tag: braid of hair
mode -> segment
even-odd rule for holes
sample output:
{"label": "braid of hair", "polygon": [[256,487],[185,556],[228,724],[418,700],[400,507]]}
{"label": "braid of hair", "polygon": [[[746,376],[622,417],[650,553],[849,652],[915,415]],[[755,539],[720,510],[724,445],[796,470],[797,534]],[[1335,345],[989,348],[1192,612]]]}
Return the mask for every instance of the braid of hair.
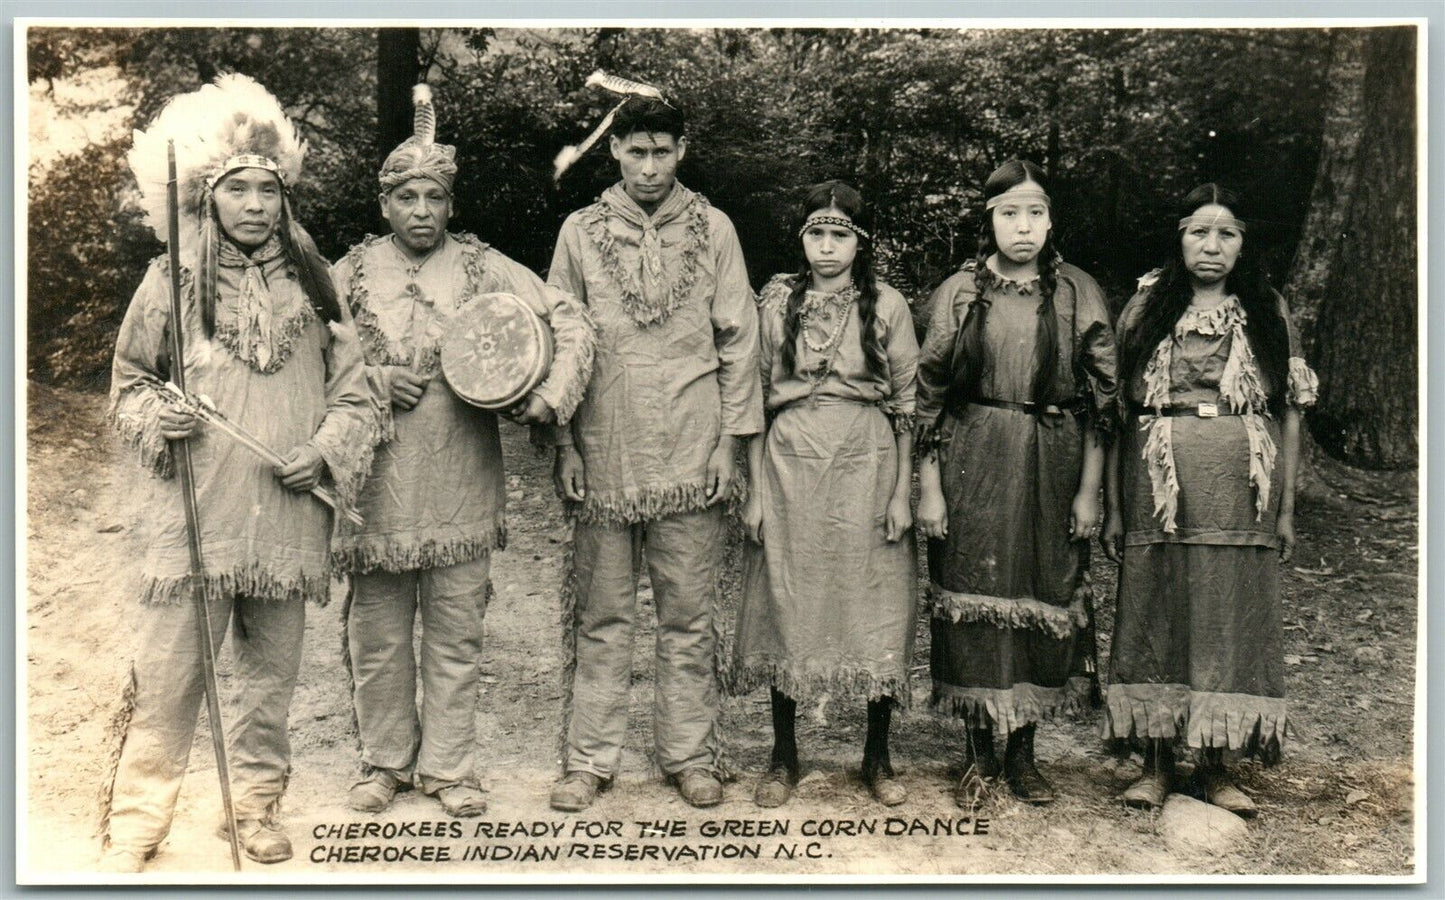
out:
{"label": "braid of hair", "polygon": [[796,375],[796,345],[801,329],[801,308],[809,284],[810,270],[806,269],[793,277],[791,289],[785,310],[781,357],[783,370],[790,375]]}
{"label": "braid of hair", "polygon": [[994,279],[986,261],[996,248],[990,223],[985,222],[981,230],[974,271],[975,299],[969,305],[955,342],[952,361],[953,379],[946,395],[947,406],[955,411],[960,411],[977,395],[984,372],[989,363],[987,347],[984,338],[988,310],[990,305],[987,293],[992,286]]}
{"label": "braid of hair", "polygon": [[1045,242],[1039,257],[1039,279],[1040,301],[1036,328],[1035,369],[1031,390],[1034,403],[1042,405],[1052,402],[1051,396],[1057,368],[1058,347],[1057,320],[1054,301],[1057,285],[1057,274],[1061,258],[1054,246],[1051,235]]}
{"label": "braid of hair", "polygon": [[860,247],[853,269],[853,281],[858,291],[859,333],[860,344],[868,370],[875,377],[886,380],[888,373],[887,357],[877,323],[877,305],[880,296],[872,258],[871,247]]}

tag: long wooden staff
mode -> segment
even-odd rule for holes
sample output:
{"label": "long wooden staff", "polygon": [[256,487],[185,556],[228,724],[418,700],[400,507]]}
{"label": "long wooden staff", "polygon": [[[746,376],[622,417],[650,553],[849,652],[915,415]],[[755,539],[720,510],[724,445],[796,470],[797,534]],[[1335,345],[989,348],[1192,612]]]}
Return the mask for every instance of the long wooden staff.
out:
{"label": "long wooden staff", "polygon": [[[200,527],[189,442],[185,439],[172,441],[172,450],[183,494],[189,542],[191,594],[196,611],[208,716],[220,783],[222,804],[229,838],[233,869],[241,871],[239,839],[232,800],[225,736],[221,716],[210,611],[207,603]],[[176,161],[173,141],[168,141],[168,180],[167,189],[171,327],[169,331],[169,348],[171,360],[171,379],[181,391],[185,391],[184,348],[179,249],[179,211]]]}

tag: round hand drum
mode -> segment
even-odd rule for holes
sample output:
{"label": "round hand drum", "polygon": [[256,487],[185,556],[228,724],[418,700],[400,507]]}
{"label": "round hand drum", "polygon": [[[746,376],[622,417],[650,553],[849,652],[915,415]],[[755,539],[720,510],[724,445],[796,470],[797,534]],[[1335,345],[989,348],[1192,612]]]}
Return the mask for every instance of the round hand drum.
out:
{"label": "round hand drum", "polygon": [[550,330],[524,301],[512,294],[499,292],[479,295],[455,316],[440,349],[441,368],[446,381],[457,396],[469,403],[488,410],[508,409],[524,399],[546,376],[552,360],[553,350]]}

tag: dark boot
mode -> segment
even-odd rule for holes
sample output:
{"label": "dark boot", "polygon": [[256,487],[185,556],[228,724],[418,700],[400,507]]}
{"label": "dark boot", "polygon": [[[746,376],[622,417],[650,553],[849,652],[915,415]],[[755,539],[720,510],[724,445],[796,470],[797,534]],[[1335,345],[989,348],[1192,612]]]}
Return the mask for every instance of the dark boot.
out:
{"label": "dark boot", "polygon": [[1134,782],[1121,794],[1121,798],[1127,806],[1143,809],[1153,809],[1161,807],[1176,782],[1173,746],[1165,739],[1151,739],[1144,753],[1144,770],[1142,776]]}
{"label": "dark boot", "polygon": [[783,805],[790,799],[799,777],[799,765],[795,733],[796,701],[773,688],[770,695],[774,738],[774,742],[768,771],[756,786],[754,798],[757,806],[770,808]]}
{"label": "dark boot", "polygon": [[1004,772],[1009,787],[1018,798],[1030,804],[1047,804],[1054,800],[1053,787],[1036,768],[1033,744],[1036,725],[1030,724],[1010,731],[1005,749]]}
{"label": "dark boot", "polygon": [[992,727],[969,728],[965,737],[964,752],[962,763],[962,774],[954,792],[956,805],[968,810],[976,810],[988,792],[988,780],[996,778],[1002,771],[1002,765],[995,752]]}
{"label": "dark boot", "polygon": [[906,788],[895,776],[891,766],[888,743],[893,699],[887,697],[868,702],[868,728],[865,744],[862,768],[862,777],[874,799],[886,806],[901,805],[907,798]]}

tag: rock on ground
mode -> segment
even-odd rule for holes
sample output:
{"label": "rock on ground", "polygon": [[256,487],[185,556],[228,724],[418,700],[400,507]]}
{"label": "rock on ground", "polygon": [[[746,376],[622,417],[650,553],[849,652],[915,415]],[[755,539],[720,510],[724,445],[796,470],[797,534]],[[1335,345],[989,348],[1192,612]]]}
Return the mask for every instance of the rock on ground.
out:
{"label": "rock on ground", "polygon": [[1247,827],[1241,818],[1221,808],[1175,793],[1165,801],[1158,823],[1158,830],[1172,850],[1182,853],[1202,853],[1219,856],[1232,852],[1242,845],[1247,834]]}

